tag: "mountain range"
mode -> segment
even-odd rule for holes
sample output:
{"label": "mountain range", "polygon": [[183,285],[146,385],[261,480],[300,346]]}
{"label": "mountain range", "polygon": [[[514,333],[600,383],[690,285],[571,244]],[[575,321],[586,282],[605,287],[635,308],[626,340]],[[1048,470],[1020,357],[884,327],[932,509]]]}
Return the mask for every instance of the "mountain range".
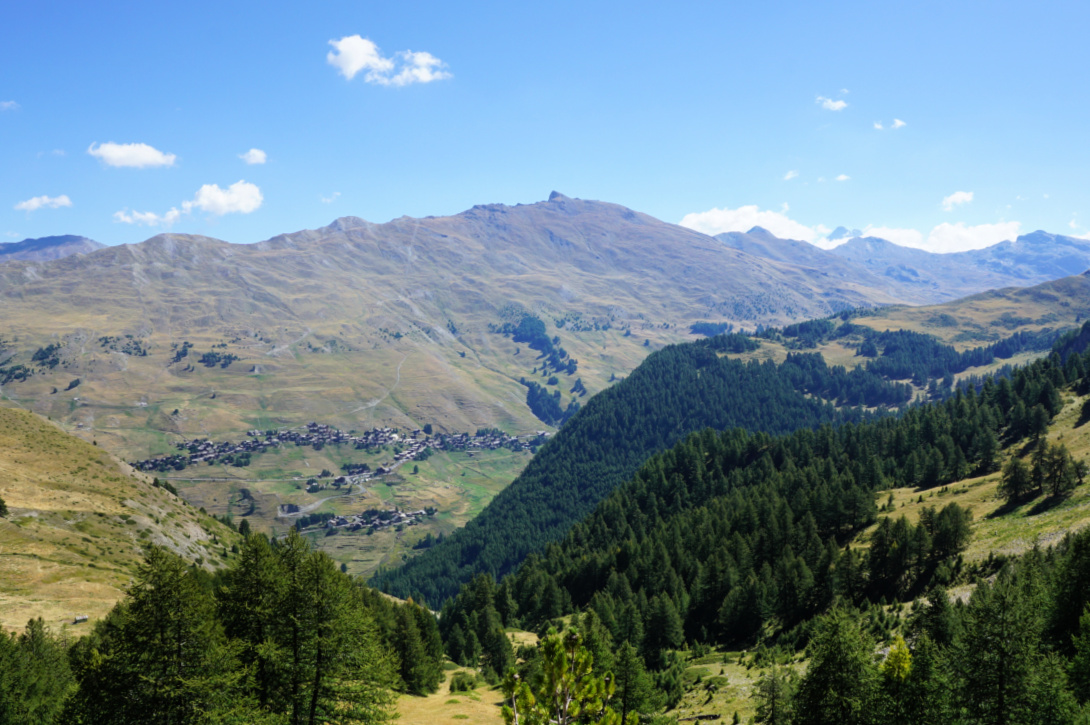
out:
{"label": "mountain range", "polygon": [[852,279],[869,288],[883,291],[903,302],[921,304],[949,301],[986,290],[1008,287],[1026,287],[1090,270],[1090,240],[1038,231],[979,250],[941,254],[901,246],[880,238],[855,236],[837,247],[825,250],[805,242],[778,238],[760,226],[745,232],[720,233],[716,238],[734,248],[765,259],[811,267],[843,279]]}
{"label": "mountain range", "polygon": [[[484,205],[450,217],[402,218],[381,225],[346,216],[323,228],[282,235],[257,244],[238,245],[200,236],[163,234],[136,245],[120,245],[46,262],[14,261],[0,265],[0,294],[6,313],[0,325],[0,369],[27,368],[30,377],[0,373],[3,394],[86,435],[93,430],[114,449],[127,453],[164,452],[173,434],[196,436],[320,420],[349,427],[381,423],[407,427],[432,422],[448,430],[471,430],[484,424],[524,431],[544,427],[528,408],[521,378],[545,372],[539,355],[501,332],[528,315],[536,316],[576,365],[556,384],[565,405],[575,397],[569,390],[579,380],[591,394],[631,371],[653,348],[690,338],[690,324],[710,320],[750,327],[826,315],[845,309],[897,302],[897,298],[848,280],[833,280],[821,270],[755,257],[701,234],[613,204],[572,199],[554,192],[548,201],[519,206]],[[232,358],[227,367],[195,364],[207,351]],[[78,378],[81,388],[65,391]]]}
{"label": "mountain range", "polygon": [[[522,432],[549,427],[531,412],[522,380],[536,376],[562,407],[627,375],[651,350],[692,338],[691,326],[702,321],[743,330],[825,316],[852,308],[940,302],[996,287],[1030,284],[1090,268],[1090,242],[1039,232],[981,251],[941,256],[860,237],[828,252],[803,242],[779,239],[760,228],[713,238],[611,203],[572,199],[554,191],[547,201],[524,205],[480,205],[452,217],[401,218],[381,225],[346,216],[324,227],[242,245],[194,235],[162,234],[139,244],[113,246],[45,261],[15,260],[0,263],[0,294],[6,314],[0,324],[0,398],[9,398],[127,456],[166,452],[179,436],[219,435],[317,420],[346,427],[437,425],[440,429],[462,431],[489,425]],[[515,341],[511,333],[527,318],[536,318],[564,355],[564,366],[548,365],[546,352]],[[74,249],[81,238],[20,242],[29,248]]]}

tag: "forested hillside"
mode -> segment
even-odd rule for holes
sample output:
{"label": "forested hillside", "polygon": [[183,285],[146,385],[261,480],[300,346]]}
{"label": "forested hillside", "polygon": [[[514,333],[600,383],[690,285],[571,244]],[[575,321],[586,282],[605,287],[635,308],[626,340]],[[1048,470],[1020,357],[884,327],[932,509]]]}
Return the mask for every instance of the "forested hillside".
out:
{"label": "forested hillside", "polygon": [[[1044,436],[1065,395],[1090,391],[1089,325],[1058,342],[1055,353],[1005,378],[965,388],[943,402],[912,408],[901,417],[801,430],[778,437],[739,430],[697,433],[650,460],[542,556],[533,556],[497,586],[481,576],[448,603],[440,620],[450,657],[477,659],[474,611],[484,611],[507,626],[540,627],[580,609],[579,625],[602,658],[630,649],[639,655],[635,671],[652,672],[658,695],[646,697],[644,708],[680,698],[678,649],[716,645],[809,648],[810,666],[795,696],[788,672],[771,673],[786,680],[760,696],[796,710],[796,719],[761,719],[765,722],[882,722],[881,712],[900,722],[944,722],[960,710],[969,722],[1070,722],[1079,701],[1090,696],[1086,660],[1090,647],[1090,616],[1078,619],[1090,599],[1090,534],[1081,535],[1044,554],[1034,551],[1022,562],[1005,568],[1002,557],[970,565],[959,556],[969,543],[972,514],[956,502],[923,508],[916,523],[890,511],[862,543],[858,536],[879,518],[878,492],[911,486],[923,495],[972,475],[997,471],[1006,459],[1000,490],[1014,503],[1039,497],[1042,511],[1059,504],[1083,479],[1087,467]],[[886,639],[897,629],[913,634],[911,651],[901,640],[880,672],[872,656],[875,638]],[[929,597],[907,627],[885,605]],[[977,583],[967,607],[950,607],[944,586]],[[833,690],[854,701],[846,712],[838,711],[826,697]],[[904,665],[895,682],[886,679],[899,660]],[[1033,718],[1034,706],[1049,714],[1044,720]]]}
{"label": "forested hillside", "polygon": [[460,585],[482,571],[498,578],[509,572],[527,555],[560,538],[574,522],[586,515],[602,497],[630,476],[651,453],[673,445],[691,431],[709,427],[723,429],[738,426],[777,433],[862,417],[857,410],[837,410],[829,403],[796,389],[775,364],[744,363],[717,356],[714,342],[671,346],[651,355],[630,377],[591,399],[533,458],[525,471],[467,526],[396,571],[379,573],[371,583],[398,596],[421,597],[435,606],[456,592]]}
{"label": "forested hillside", "polygon": [[[1020,351],[1050,344],[1055,334],[1016,335],[984,348],[961,352],[926,335],[912,332],[878,332],[842,319],[813,321],[761,333],[764,339],[787,340],[797,351],[780,364],[744,362],[719,355],[754,350],[762,341],[740,334],[727,334],[684,345],[670,346],[652,355],[625,380],[591,399],[533,459],[525,471],[465,528],[398,569],[378,574],[372,584],[399,596],[422,597],[436,607],[478,572],[503,577],[531,553],[560,538],[608,493],[631,476],[648,457],[705,428],[724,430],[735,427],[776,435],[803,428],[861,420],[865,415],[857,406],[889,410],[910,402],[915,394],[913,386],[931,385],[934,398],[950,394],[954,375]],[[830,337],[859,339],[859,365],[851,369],[828,365],[820,354],[803,351]]]}

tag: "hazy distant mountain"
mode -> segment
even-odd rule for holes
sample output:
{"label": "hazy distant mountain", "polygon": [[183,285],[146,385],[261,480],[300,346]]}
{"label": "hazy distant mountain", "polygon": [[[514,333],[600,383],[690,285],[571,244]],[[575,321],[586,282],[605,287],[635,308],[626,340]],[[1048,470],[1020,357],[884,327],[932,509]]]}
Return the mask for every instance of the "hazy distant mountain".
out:
{"label": "hazy distant mountain", "polygon": [[862,264],[873,272],[907,283],[929,287],[948,299],[999,287],[1029,286],[1090,270],[1090,241],[1038,231],[984,249],[950,254],[936,254],[900,246],[876,238],[855,238],[831,250],[832,254]]}
{"label": "hazy distant mountain", "polygon": [[862,232],[857,229],[850,230],[842,226],[838,226],[833,232],[828,235],[828,240],[833,241],[862,236]]}
{"label": "hazy distant mountain", "polygon": [[67,235],[38,238],[29,238],[19,242],[5,243],[0,243],[0,263],[13,260],[36,261],[46,261],[60,258],[75,254],[87,254],[106,245],[81,236]]}
{"label": "hazy distant mountain", "polygon": [[1090,270],[1090,241],[1039,231],[980,250],[948,254],[939,254],[901,246],[880,238],[856,236],[858,231],[838,227],[829,238],[842,238],[855,234],[847,242],[830,250],[824,250],[804,242],[779,239],[758,226],[748,232],[720,234],[717,238],[732,247],[766,259],[805,265],[886,293],[905,302],[932,303],[952,300],[987,290],[1014,286],[1025,287]]}

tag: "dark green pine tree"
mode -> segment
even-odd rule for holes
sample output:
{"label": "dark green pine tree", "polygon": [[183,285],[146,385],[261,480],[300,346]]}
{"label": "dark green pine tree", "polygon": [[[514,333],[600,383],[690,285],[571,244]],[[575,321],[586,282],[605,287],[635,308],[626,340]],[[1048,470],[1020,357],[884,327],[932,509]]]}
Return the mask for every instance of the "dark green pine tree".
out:
{"label": "dark green pine tree", "polygon": [[[912,653],[911,666],[899,692],[899,710],[905,721],[917,725],[945,725],[953,721],[950,699],[951,687],[947,661],[942,650],[926,633],[916,639]],[[894,722],[887,717],[886,722]]]}
{"label": "dark green pine tree", "polygon": [[1016,568],[1008,566],[1001,571],[994,584],[980,583],[974,592],[964,615],[963,631],[954,656],[960,685],[959,701],[974,722],[986,725],[1006,725],[1010,723],[1037,722],[1033,709],[1037,686],[1035,672],[1042,662],[1040,648],[1043,625],[1043,601],[1038,577],[1031,567],[1023,565]]}
{"label": "dark green pine tree", "polygon": [[621,716],[621,722],[627,722],[630,713],[644,714],[655,708],[655,694],[653,680],[647,672],[642,658],[634,645],[626,641],[617,649],[612,669],[616,688],[612,702],[614,708]]}
{"label": "dark green pine tree", "polygon": [[823,617],[819,623],[812,644],[810,665],[800,684],[795,704],[797,725],[870,725],[878,708],[878,671],[873,661],[874,644],[861,629],[858,618],[848,611],[838,609]]}
{"label": "dark green pine tree", "polygon": [[1017,502],[1026,496],[1033,489],[1033,482],[1029,467],[1020,459],[1016,456],[1012,456],[1008,463],[1004,466],[1001,481],[999,487],[999,491],[1009,503]]}
{"label": "dark green pine tree", "polygon": [[[415,695],[424,695],[437,690],[441,675],[441,669],[434,653],[429,651],[429,645],[433,644],[421,628],[421,623],[414,611],[420,609],[411,603],[397,608],[396,615],[395,645],[400,665],[400,675],[405,691]],[[442,652],[440,642],[440,657]]]}
{"label": "dark green pine tree", "polygon": [[264,536],[252,534],[244,540],[237,562],[224,576],[224,584],[218,593],[217,604],[227,635],[241,643],[240,659],[252,672],[254,693],[261,708],[275,708],[279,705],[277,692],[282,676],[285,654],[279,635],[282,631],[279,608],[286,597],[286,584],[275,553]]}
{"label": "dark green pine tree", "polygon": [[266,721],[243,690],[243,669],[238,666],[235,649],[230,645],[214,615],[213,600],[184,561],[159,546],[150,547],[127,596],[80,646],[72,658],[80,685],[70,709],[71,721],[102,724],[148,722],[179,724],[204,722],[215,717],[222,721]]}
{"label": "dark green pine tree", "polygon": [[75,681],[68,662],[66,644],[48,630],[41,619],[31,619],[22,635],[0,633],[0,723],[47,725],[64,722],[63,709],[75,686]]}
{"label": "dark green pine tree", "polygon": [[305,539],[293,531],[281,548],[293,551],[292,558],[303,552],[301,572],[296,574],[300,589],[291,610],[296,626],[292,630],[292,658],[289,663],[292,684],[291,725],[315,725],[328,722],[351,723],[369,723],[382,722],[392,717],[393,699],[389,689],[394,681],[394,663],[380,648],[378,631],[357,587],[325,552],[311,551]]}
{"label": "dark green pine tree", "polygon": [[768,725],[788,725],[792,722],[794,699],[797,684],[793,671],[775,665],[758,679],[755,689],[756,711],[756,722]]}

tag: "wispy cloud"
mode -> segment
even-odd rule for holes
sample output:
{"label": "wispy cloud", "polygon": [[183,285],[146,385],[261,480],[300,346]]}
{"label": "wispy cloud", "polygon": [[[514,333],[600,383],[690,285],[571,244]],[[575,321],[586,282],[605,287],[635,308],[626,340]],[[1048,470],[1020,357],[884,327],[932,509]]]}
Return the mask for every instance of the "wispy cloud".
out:
{"label": "wispy cloud", "polygon": [[244,153],[239,155],[239,158],[243,160],[246,164],[255,165],[265,164],[267,160],[267,155],[265,151],[256,148],[252,148]]}
{"label": "wispy cloud", "polygon": [[[895,118],[888,128],[894,130],[896,130],[904,127],[908,124],[901,119]],[[881,121],[878,121],[873,124],[874,129],[879,130],[886,128]]]}
{"label": "wispy cloud", "polygon": [[868,225],[862,231],[862,237],[874,237],[886,240],[905,247],[924,248],[924,237],[920,231],[910,228],[895,228],[880,226]]}
{"label": "wispy cloud", "polygon": [[845,174],[841,174],[836,177],[836,181],[842,182],[850,180],[851,177]]}
{"label": "wispy cloud", "polygon": [[943,223],[933,228],[928,237],[926,249],[935,252],[952,252],[979,249],[1017,238],[1021,229],[1021,224],[1015,221],[969,226],[959,222],[955,224]]}
{"label": "wispy cloud", "polygon": [[357,34],[328,42],[335,48],[327,53],[327,62],[336,68],[349,81],[363,71],[365,82],[387,86],[403,86],[415,83],[427,83],[452,77],[451,73],[446,70],[446,64],[428,52],[407,50],[398,52],[392,57],[386,57],[373,41]]}
{"label": "wispy cloud", "polygon": [[952,211],[955,207],[970,203],[974,200],[974,192],[957,191],[952,194],[943,198],[942,203],[943,210]]}
{"label": "wispy cloud", "polygon": [[0,101],[0,111],[13,111],[18,110],[21,108],[20,104],[12,100],[7,101]]}
{"label": "wispy cloud", "polygon": [[840,98],[836,100],[818,95],[816,101],[823,109],[833,111],[840,111],[847,107],[848,103]]}
{"label": "wispy cloud", "polygon": [[224,189],[215,184],[204,184],[196,193],[193,199],[183,202],[180,209],[173,207],[162,215],[151,212],[137,212],[126,209],[116,212],[113,216],[115,220],[122,223],[152,226],[170,226],[179,221],[183,215],[190,214],[194,209],[203,211],[214,216],[221,216],[231,213],[247,214],[259,209],[263,202],[263,195],[257,185],[241,180]]}
{"label": "wispy cloud", "polygon": [[724,208],[716,208],[703,212],[687,214],[680,220],[679,225],[710,235],[734,231],[746,232],[756,226],[763,227],[778,237],[813,242],[828,234],[829,230],[822,226],[809,227],[786,216],[787,206],[783,207],[783,212],[768,210],[761,210],[755,205],[746,205],[736,209]]}
{"label": "wispy cloud", "polygon": [[176,159],[176,154],[163,152],[149,145],[142,143],[119,144],[112,142],[100,144],[92,143],[88,149],[87,153],[99,159],[108,166],[136,168],[167,167],[173,166]]}
{"label": "wispy cloud", "polygon": [[15,210],[30,212],[43,208],[57,209],[63,207],[72,207],[72,202],[67,195],[62,195],[55,197],[49,197],[47,194],[16,203],[14,207]]}
{"label": "wispy cloud", "polygon": [[793,180],[799,176],[799,172],[796,170],[790,170],[784,175],[783,180],[788,181]]}
{"label": "wispy cloud", "polygon": [[334,192],[331,196],[327,197],[321,197],[322,203],[329,204],[334,202],[341,196],[341,192],[337,191],[339,192]]}
{"label": "wispy cloud", "polygon": [[161,215],[150,212],[131,212],[126,209],[114,213],[113,218],[117,221],[122,223],[149,226],[162,226],[169,227],[179,220],[182,214],[177,208],[173,208],[166,213]]}

